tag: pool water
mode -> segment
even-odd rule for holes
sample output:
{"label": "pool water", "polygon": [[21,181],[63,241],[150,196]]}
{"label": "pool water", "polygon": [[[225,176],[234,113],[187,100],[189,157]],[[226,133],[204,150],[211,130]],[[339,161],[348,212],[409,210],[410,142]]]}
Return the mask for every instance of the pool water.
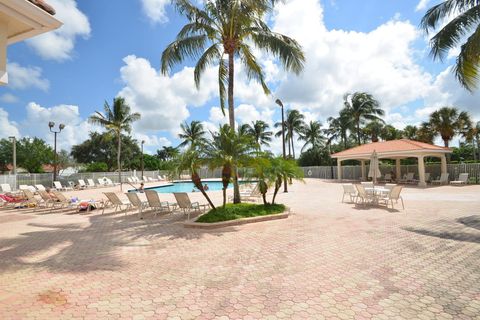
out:
{"label": "pool water", "polygon": [[[150,190],[154,190],[159,193],[163,193],[186,192],[200,192],[194,185],[192,182],[173,182],[175,183],[164,186],[161,186],[149,188],[144,189]],[[207,191],[217,191],[222,190],[223,186],[222,182],[218,181],[203,181],[204,186],[206,183],[210,189]],[[229,188],[232,188],[232,184],[229,184]]]}

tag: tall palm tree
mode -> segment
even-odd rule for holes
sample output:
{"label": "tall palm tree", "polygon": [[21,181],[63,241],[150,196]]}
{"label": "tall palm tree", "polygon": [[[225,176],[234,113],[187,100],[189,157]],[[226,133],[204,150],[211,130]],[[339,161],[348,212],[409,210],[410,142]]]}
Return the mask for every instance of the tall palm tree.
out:
{"label": "tall palm tree", "polygon": [[444,142],[444,146],[447,147],[449,146],[449,142],[453,139],[455,135],[459,134],[465,136],[467,135],[472,126],[470,118],[467,112],[459,112],[458,109],[450,107],[444,107],[430,114],[429,124],[431,128],[435,135],[440,135]]}
{"label": "tall palm tree", "polygon": [[323,134],[323,130],[321,128],[322,124],[318,121],[310,121],[308,125],[305,125],[300,135],[299,140],[305,141],[305,142],[301,150],[302,153],[309,145],[311,149],[317,149],[321,148],[324,144],[325,138]]}
{"label": "tall palm tree", "polygon": [[326,133],[328,137],[327,145],[331,145],[333,140],[340,140],[341,144],[342,144],[344,149],[347,149],[348,135],[348,131],[351,130],[352,124],[350,118],[345,109],[342,109],[340,112],[338,117],[335,118],[330,116],[327,120],[330,126],[326,129]]}
{"label": "tall palm tree", "polygon": [[[230,127],[228,124],[220,127],[219,131],[212,134],[212,141],[204,146],[204,150],[206,161],[212,169],[222,167],[223,199],[223,205],[225,208],[226,202],[226,191],[230,182],[233,180],[233,185],[238,184],[237,175],[235,171],[237,167],[246,165],[251,160],[251,152],[254,148],[255,143],[252,136],[245,135],[241,135]],[[240,200],[240,195],[237,196]]]}
{"label": "tall palm tree", "polygon": [[364,92],[358,92],[351,94],[346,94],[344,97],[344,105],[347,113],[350,117],[351,121],[354,126],[356,130],[357,138],[357,144],[360,145],[361,143],[361,131],[360,126],[367,120],[374,121],[372,120],[383,121],[379,116],[384,116],[384,111],[380,107],[379,103],[371,94]]}
{"label": "tall palm tree", "polygon": [[188,23],[179,32],[176,39],[163,51],[161,61],[161,69],[164,74],[168,73],[172,67],[190,57],[197,60],[194,72],[195,85],[199,88],[201,76],[210,65],[218,65],[218,72],[219,92],[221,109],[225,113],[225,106],[226,94],[228,98],[229,125],[235,128],[234,105],[234,79],[235,57],[238,57],[244,66],[248,77],[259,82],[262,86],[265,93],[269,95],[270,91],[265,81],[265,75],[253,52],[254,48],[271,54],[279,60],[286,70],[298,74],[303,70],[305,58],[301,47],[295,40],[283,35],[272,31],[263,20],[264,16],[271,12],[276,1],[266,0],[205,0],[201,9],[188,0],[173,0],[178,11],[188,19]]}
{"label": "tall palm tree", "polygon": [[132,123],[140,119],[141,115],[138,113],[131,113],[131,109],[123,97],[118,97],[113,99],[113,104],[111,107],[106,100],[104,106],[104,114],[98,111],[93,115],[89,117],[89,122],[93,124],[97,124],[107,129],[116,135],[118,140],[117,151],[117,165],[120,185],[122,188],[122,182],[121,175],[122,171],[121,164],[121,149],[122,141],[121,136],[122,132],[131,132],[131,127]]}
{"label": "tall palm tree", "polygon": [[[480,2],[476,0],[446,0],[434,6],[428,10],[422,19],[421,26],[427,34],[441,28],[430,40],[431,50],[431,54],[433,58],[442,60],[451,49],[457,49],[461,44],[459,54],[453,71],[460,84],[468,90],[473,91],[477,86],[477,81],[479,76],[480,58],[480,47],[478,44],[480,41]],[[445,21],[450,21],[445,25],[443,25]]]}
{"label": "tall palm tree", "polygon": [[382,130],[384,129],[384,123],[381,122],[377,120],[373,120],[367,124],[363,130],[363,132],[365,136],[370,138],[372,142],[378,142],[379,138],[382,134]]}
{"label": "tall palm tree", "polygon": [[273,133],[272,132],[267,129],[269,129],[269,125],[265,122],[261,120],[257,120],[251,124],[252,125],[248,124],[245,125],[246,133],[252,136],[255,141],[257,145],[257,147],[261,152],[261,147],[262,145],[269,146],[271,141],[272,141],[272,137]]}
{"label": "tall palm tree", "polygon": [[436,132],[433,131],[432,125],[428,122],[423,122],[419,128],[418,127],[416,138],[415,140],[426,143],[433,144],[433,140],[435,139]]}
{"label": "tall palm tree", "polygon": [[[296,158],[295,153],[295,149],[294,145],[295,139],[295,134],[300,135],[303,129],[305,124],[304,119],[304,115],[299,111],[295,109],[288,109],[287,112],[285,121],[286,139],[288,143],[289,157]],[[277,122],[275,125],[275,128],[281,128],[275,135],[277,137],[281,136],[283,128],[281,122]]]}
{"label": "tall palm tree", "polygon": [[205,137],[206,131],[205,131],[202,123],[198,121],[192,121],[189,125],[186,121],[180,125],[182,132],[177,136],[184,141],[180,143],[179,147],[194,147],[203,143],[205,143],[206,139]]}

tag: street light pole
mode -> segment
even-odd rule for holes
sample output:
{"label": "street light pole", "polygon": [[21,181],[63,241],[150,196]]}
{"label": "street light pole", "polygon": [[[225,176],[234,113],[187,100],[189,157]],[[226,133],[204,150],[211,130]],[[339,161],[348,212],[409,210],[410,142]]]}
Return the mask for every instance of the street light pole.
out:
{"label": "street light pole", "polygon": [[[281,107],[282,121],[282,143],[283,159],[286,159],[285,138],[285,129],[284,110],[284,106],[281,100],[279,99],[278,98],[275,102]],[[287,179],[287,177],[284,177],[284,191],[285,193],[288,192]]]}
{"label": "street light pole", "polygon": [[143,139],[141,142],[141,164],[142,178],[143,180],[144,172],[144,145],[145,141]]}
{"label": "street light pole", "polygon": [[13,172],[15,184],[14,189],[18,188],[17,187],[17,165],[16,146],[16,137],[14,136],[12,136],[8,138],[12,140],[13,154]]}
{"label": "street light pole", "polygon": [[51,121],[50,121],[48,125],[50,130],[50,132],[54,133],[54,164],[53,181],[57,181],[57,164],[58,160],[57,149],[57,134],[61,132],[65,127],[65,125],[63,124],[59,124],[59,131],[53,130],[55,123]]}

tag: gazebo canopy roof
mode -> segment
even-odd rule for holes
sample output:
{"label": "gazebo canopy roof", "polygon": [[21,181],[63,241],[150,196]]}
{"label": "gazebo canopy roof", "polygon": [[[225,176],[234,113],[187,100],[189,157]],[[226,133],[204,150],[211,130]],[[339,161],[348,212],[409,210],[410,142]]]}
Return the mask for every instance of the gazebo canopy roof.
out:
{"label": "gazebo canopy roof", "polygon": [[336,153],[332,155],[332,158],[336,158],[342,160],[368,160],[374,151],[376,151],[379,158],[398,159],[421,156],[440,156],[444,154],[451,153],[451,149],[430,144],[406,139],[402,139],[400,140],[394,140],[367,144],[359,146]]}

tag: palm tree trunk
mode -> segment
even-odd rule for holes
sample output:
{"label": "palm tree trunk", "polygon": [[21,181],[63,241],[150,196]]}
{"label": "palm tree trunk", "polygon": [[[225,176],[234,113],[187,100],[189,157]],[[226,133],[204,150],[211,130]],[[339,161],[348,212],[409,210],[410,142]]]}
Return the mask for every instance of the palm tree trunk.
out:
{"label": "palm tree trunk", "polygon": [[279,177],[275,183],[275,187],[273,196],[272,201],[272,205],[275,204],[275,200],[278,192],[282,184],[282,177]]}
{"label": "palm tree trunk", "polygon": [[[229,118],[229,123],[232,130],[236,129],[235,127],[234,104],[234,52],[228,54],[229,63],[228,88],[228,96]],[[234,198],[234,204],[241,203],[239,187],[238,180],[238,171],[236,165],[232,166],[233,174]]]}
{"label": "palm tree trunk", "polygon": [[121,191],[122,189],[122,184],[121,173],[122,175],[121,168],[121,132],[118,132],[118,145],[117,162],[118,174],[120,186]]}
{"label": "palm tree trunk", "polygon": [[360,121],[358,120],[356,121],[357,135],[357,139],[358,145],[361,145],[361,140],[360,125]]}
{"label": "palm tree trunk", "polygon": [[295,159],[295,155],[294,140],[294,136],[293,131],[291,135],[292,151],[293,155],[293,159]]}
{"label": "palm tree trunk", "polygon": [[232,170],[231,166],[227,165],[225,165],[222,170],[222,174],[223,192],[223,207],[225,208],[227,199],[226,192],[231,179],[232,174]]}
{"label": "palm tree trunk", "polygon": [[288,155],[290,159],[291,156],[291,140],[289,136],[288,141]]}
{"label": "palm tree trunk", "polygon": [[234,55],[235,54],[231,53],[228,56],[229,61],[228,78],[228,97],[229,119],[229,123],[231,128],[234,129],[235,127],[234,104]]}
{"label": "palm tree trunk", "polygon": [[200,177],[196,171],[192,171],[191,173],[191,177],[192,181],[197,189],[199,189],[202,194],[206,199],[212,208],[212,209],[216,210],[216,208],[206,192],[205,192],[203,184]]}

